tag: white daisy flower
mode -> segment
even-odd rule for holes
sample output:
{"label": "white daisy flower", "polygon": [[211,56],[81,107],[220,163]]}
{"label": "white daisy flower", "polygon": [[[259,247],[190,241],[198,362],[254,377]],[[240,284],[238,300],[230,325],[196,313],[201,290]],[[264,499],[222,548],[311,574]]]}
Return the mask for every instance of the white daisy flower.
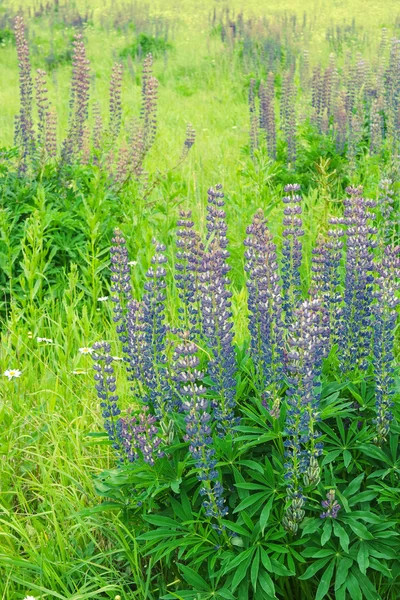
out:
{"label": "white daisy flower", "polygon": [[27,596],[22,600],[35,600],[37,599],[33,596],[29,595]]}
{"label": "white daisy flower", "polygon": [[103,296],[105,297],[100,297],[96,300],[98,300],[98,302],[103,302],[107,301],[109,297],[107,296]]}
{"label": "white daisy flower", "polygon": [[81,347],[83,348],[79,348],[79,352],[84,355],[91,354],[94,352],[93,348],[87,347]]}
{"label": "white daisy flower", "polygon": [[23,372],[17,369],[9,369],[5,371],[3,375],[7,377],[8,377],[9,380],[20,377],[22,373]]}

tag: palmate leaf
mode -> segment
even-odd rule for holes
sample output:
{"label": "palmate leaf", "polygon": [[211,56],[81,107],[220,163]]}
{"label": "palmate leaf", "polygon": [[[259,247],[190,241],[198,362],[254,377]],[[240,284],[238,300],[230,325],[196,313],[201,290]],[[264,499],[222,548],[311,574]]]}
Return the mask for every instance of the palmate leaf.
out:
{"label": "palmate leaf", "polygon": [[317,589],[315,600],[321,600],[325,597],[329,590],[331,582],[333,575],[335,565],[335,561],[333,559],[327,568],[322,575],[320,581],[319,585]]}
{"label": "palmate leaf", "polygon": [[189,585],[193,586],[195,591],[212,591],[206,581],[193,569],[180,563],[177,563],[177,566],[182,575],[185,580]]}

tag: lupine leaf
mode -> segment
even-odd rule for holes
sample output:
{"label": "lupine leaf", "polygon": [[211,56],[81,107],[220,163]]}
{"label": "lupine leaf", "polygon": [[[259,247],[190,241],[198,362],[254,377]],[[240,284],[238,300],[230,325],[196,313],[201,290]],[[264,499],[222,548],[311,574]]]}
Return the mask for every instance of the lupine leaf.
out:
{"label": "lupine leaf", "polygon": [[323,558],[313,562],[306,570],[304,574],[298,577],[299,580],[306,580],[311,578],[312,577],[329,562],[330,558]]}
{"label": "lupine leaf", "polygon": [[362,593],[358,583],[356,579],[352,573],[350,573],[347,578],[346,582],[346,586],[351,596],[351,600],[362,600]]}
{"label": "lupine leaf", "polygon": [[336,536],[339,540],[340,545],[345,552],[348,553],[349,543],[350,540],[348,535],[344,528],[335,520],[333,520],[333,529]]}
{"label": "lupine leaf", "polygon": [[237,513],[251,506],[260,501],[263,501],[266,497],[266,493],[264,492],[260,492],[251,495],[248,497],[242,500],[238,506],[234,509],[233,514]]}
{"label": "lupine leaf", "polygon": [[357,556],[357,560],[359,567],[361,573],[365,575],[366,571],[369,566],[369,555],[368,546],[363,542],[361,542]]}
{"label": "lupine leaf", "polygon": [[335,561],[332,560],[330,564],[324,572],[321,577],[319,585],[317,589],[315,600],[321,600],[325,597],[329,590],[332,578],[335,565]]}
{"label": "lupine leaf", "polygon": [[345,582],[350,568],[353,563],[353,559],[344,557],[346,558],[340,558],[339,561],[336,573],[335,584],[335,591],[342,587]]}
{"label": "lupine leaf", "polygon": [[348,520],[348,524],[355,534],[360,538],[366,540],[370,540],[374,539],[374,537],[363,524],[359,523],[358,522],[353,520]]}
{"label": "lupine leaf", "polygon": [[357,580],[367,600],[382,600],[380,595],[373,584],[367,576],[362,574],[357,568],[353,568],[352,573]]}
{"label": "lupine leaf", "polygon": [[273,581],[268,573],[264,571],[260,571],[258,578],[261,588],[265,591],[269,598],[275,598],[275,587]]}
{"label": "lupine leaf", "polygon": [[259,547],[254,556],[251,567],[251,582],[255,593],[256,593],[257,581],[259,573],[260,559],[260,554]]}
{"label": "lupine leaf", "polygon": [[345,491],[344,489],[343,495],[347,497],[348,498],[355,494],[360,488],[362,482],[365,476],[364,473],[363,473],[351,481]]}
{"label": "lupine leaf", "polygon": [[233,592],[244,578],[245,577],[249,567],[252,560],[252,556],[254,552],[253,548],[252,551],[250,555],[238,566],[234,575],[231,584],[231,588]]}
{"label": "lupine leaf", "polygon": [[323,531],[321,537],[321,545],[324,546],[327,541],[331,538],[332,532],[332,524],[331,519],[327,519],[323,527]]}
{"label": "lupine leaf", "polygon": [[187,583],[193,586],[196,590],[207,591],[210,589],[207,583],[196,571],[191,568],[180,563],[176,563],[179,569]]}
{"label": "lupine leaf", "polygon": [[273,504],[273,497],[271,497],[267,504],[264,507],[261,512],[259,521],[262,535],[264,534],[264,531],[269,519],[271,511]]}

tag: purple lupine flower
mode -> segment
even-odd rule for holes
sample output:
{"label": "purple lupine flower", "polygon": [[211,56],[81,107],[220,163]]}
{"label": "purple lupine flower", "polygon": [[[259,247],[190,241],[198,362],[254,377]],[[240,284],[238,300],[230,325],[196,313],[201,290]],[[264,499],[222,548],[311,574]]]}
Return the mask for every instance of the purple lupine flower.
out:
{"label": "purple lupine flower", "polygon": [[304,50],[301,57],[300,68],[300,75],[301,87],[304,93],[309,87],[309,73],[310,69],[309,56],[309,50]]}
{"label": "purple lupine flower", "polygon": [[173,397],[167,365],[166,351],[167,341],[166,336],[167,328],[165,322],[165,306],[166,272],[165,265],[167,259],[164,253],[166,249],[164,245],[154,241],[156,252],[151,261],[151,265],[146,274],[145,292],[142,303],[143,334],[142,363],[149,399],[157,416],[167,418],[168,413],[178,401]]}
{"label": "purple lupine flower", "polygon": [[113,65],[110,83],[109,100],[109,128],[110,142],[114,144],[118,136],[121,128],[122,112],[121,92],[122,88],[122,80],[123,68],[121,64],[117,63]]}
{"label": "purple lupine flower", "polygon": [[259,143],[258,128],[258,120],[256,108],[255,97],[255,86],[256,82],[255,79],[251,79],[249,88],[248,101],[250,116],[250,153],[251,157],[254,157],[254,152],[258,147]]}
{"label": "purple lupine flower", "polygon": [[63,143],[62,156],[63,162],[70,163],[80,158],[80,154],[82,150],[84,129],[88,115],[89,94],[90,80],[90,63],[86,55],[86,51],[82,35],[77,34],[73,43],[74,48],[70,106],[70,111],[68,129],[67,135]]}
{"label": "purple lupine flower", "polygon": [[375,393],[376,399],[376,435],[375,442],[380,444],[386,440],[392,418],[393,396],[395,392],[394,367],[394,358],[393,347],[397,317],[397,312],[396,308],[400,302],[397,294],[400,288],[400,246],[389,246],[384,249],[384,255],[381,261],[376,267],[378,275],[375,281],[376,287],[372,295],[376,301],[373,306],[374,326],[374,336],[373,347],[374,359],[373,364],[376,387]]}
{"label": "purple lupine flower", "polygon": [[256,377],[255,381],[259,391],[272,415],[277,419],[280,411],[280,399],[278,393],[283,373],[283,333],[282,310],[282,294],[276,250],[261,209],[255,214],[252,224],[246,229],[248,236],[244,243],[246,247],[245,255],[246,263],[245,269],[248,274],[248,306],[250,314],[249,326],[251,338],[251,354],[256,371]]}
{"label": "purple lupine flower", "polygon": [[56,112],[54,108],[50,108],[46,115],[46,123],[45,128],[46,134],[45,145],[47,156],[54,159],[57,155],[57,116]]}
{"label": "purple lupine flower", "polygon": [[375,216],[369,209],[374,208],[376,202],[362,198],[362,188],[348,187],[346,190],[350,197],[344,201],[345,209],[343,218],[334,221],[346,225],[346,267],[344,301],[342,312],[339,343],[342,367],[345,373],[358,366],[361,370],[367,368],[372,338],[372,317],[371,296],[374,270],[372,249],[377,245],[372,237],[377,230],[368,223]]}
{"label": "purple lupine flower", "polygon": [[117,333],[122,336],[121,341],[126,343],[127,326],[126,322],[127,316],[127,306],[132,298],[132,290],[130,280],[130,272],[128,252],[126,246],[126,241],[120,230],[116,228],[112,240],[113,245],[110,249],[110,260],[111,264],[110,268],[112,273],[111,278],[112,285],[111,290],[114,294],[111,299],[114,304],[114,315],[113,320],[117,324]]}
{"label": "purple lupine flower", "polygon": [[118,451],[121,449],[119,437],[119,416],[121,411],[118,406],[118,396],[116,393],[116,379],[114,375],[114,370],[112,366],[113,358],[111,355],[111,347],[109,343],[105,342],[96,342],[93,346],[94,351],[91,355],[96,364],[92,365],[95,372],[94,378],[96,382],[95,386],[102,410],[102,415],[105,420],[104,426],[114,449]]}
{"label": "purple lupine flower", "polygon": [[265,131],[268,154],[270,158],[275,160],[276,156],[276,135],[275,112],[275,100],[274,77],[273,73],[269,73],[266,85],[261,82],[259,90],[260,104],[260,128]]}
{"label": "purple lupine flower", "polygon": [[393,181],[390,179],[383,179],[379,184],[380,193],[379,194],[378,204],[381,221],[380,225],[378,229],[379,243],[383,246],[386,244],[392,244],[396,236],[396,226],[399,221],[399,216],[397,211],[395,211]]}
{"label": "purple lupine flower", "polygon": [[94,163],[97,164],[98,162],[98,156],[97,156],[101,149],[103,144],[103,123],[101,114],[100,103],[96,102],[93,107],[92,113],[94,122],[93,127],[92,137],[93,149],[97,155],[95,154],[93,158]]}
{"label": "purple lupine flower", "polygon": [[312,276],[311,286],[309,291],[311,298],[321,298],[327,310],[328,324],[330,335],[330,342],[325,349],[327,353],[332,346],[338,343],[338,338],[339,322],[341,314],[341,310],[340,306],[343,299],[340,290],[340,266],[342,255],[343,243],[341,239],[344,235],[342,229],[329,229],[327,233],[328,239],[324,239],[322,235],[318,237],[316,246],[312,249],[312,261],[311,268]]}
{"label": "purple lupine flower", "polygon": [[338,94],[334,103],[334,121],[333,134],[334,136],[336,149],[338,153],[343,153],[346,144],[348,127],[348,117],[346,103],[346,99],[343,92]]}
{"label": "purple lupine flower", "polygon": [[289,386],[287,390],[287,409],[285,427],[285,477],[288,487],[288,506],[283,523],[285,528],[293,532],[297,532],[298,522],[293,517],[292,498],[296,502],[302,494],[301,479],[307,487],[311,485],[316,486],[320,478],[320,469],[317,458],[322,454],[323,445],[320,439],[321,435],[317,428],[320,417],[319,403],[321,394],[316,390],[321,375],[322,359],[328,336],[327,318],[326,311],[319,299],[314,299],[310,302],[304,301],[296,311],[294,323],[289,327],[287,377]]}
{"label": "purple lupine flower", "polygon": [[321,501],[321,506],[327,510],[320,514],[321,519],[331,518],[336,519],[338,513],[342,506],[336,501],[335,496],[335,490],[329,490],[326,495],[326,500]]}
{"label": "purple lupine flower", "polygon": [[214,415],[220,435],[222,435],[231,429],[236,422],[234,414],[236,381],[236,362],[233,344],[233,328],[229,286],[230,281],[227,275],[230,269],[226,261],[228,257],[226,233],[227,229],[225,212],[222,207],[224,206],[223,194],[220,190],[222,186],[218,185],[214,191],[211,187],[208,191],[207,222],[207,239],[209,246],[204,255],[200,273],[202,323],[205,340],[212,354],[212,358],[209,363],[209,373],[213,383],[211,388],[214,395],[213,401]]}
{"label": "purple lupine flower", "polygon": [[158,81],[153,75],[153,58],[151,54],[148,54],[143,62],[142,83],[142,96],[141,119],[143,126],[143,150],[145,155],[147,153],[153,144],[155,138],[157,125],[156,112],[157,114],[157,97]]}
{"label": "purple lupine flower", "polygon": [[207,517],[219,519],[225,516],[228,512],[223,495],[224,491],[222,485],[218,480],[218,472],[216,468],[217,461],[215,457],[216,452],[213,443],[211,427],[212,419],[209,402],[205,396],[207,390],[202,383],[205,374],[197,368],[200,361],[196,354],[197,346],[189,340],[189,335],[186,331],[182,337],[182,342],[176,347],[174,356],[175,366],[175,379],[180,387],[180,393],[184,398],[182,408],[185,413],[186,433],[184,438],[189,444],[189,451],[195,461],[195,466],[197,470],[197,479],[202,482],[200,493],[204,498],[203,505]]}
{"label": "purple lupine flower", "polygon": [[282,198],[285,205],[283,223],[284,227],[283,234],[284,238],[282,252],[283,256],[282,263],[283,308],[285,313],[285,324],[291,324],[293,313],[299,302],[301,297],[301,284],[300,269],[302,261],[302,244],[300,239],[304,234],[302,227],[303,223],[301,218],[302,210],[300,203],[302,199],[297,193],[300,189],[300,185],[296,184],[285,185],[284,191],[287,195]]}
{"label": "purple lupine flower", "polygon": [[127,169],[128,175],[132,175],[137,179],[144,177],[143,162],[146,151],[145,146],[145,134],[143,124],[137,119],[132,119],[129,127],[128,144],[129,148]]}
{"label": "purple lupine flower", "polygon": [[37,71],[37,76],[35,81],[38,121],[37,145],[43,154],[46,150],[46,135],[47,117],[49,110],[49,105],[48,92],[46,84],[46,71],[39,69]]}
{"label": "purple lupine flower", "polygon": [[186,134],[184,142],[181,156],[181,160],[184,160],[187,156],[190,150],[193,146],[195,142],[196,137],[196,133],[191,123],[188,123],[187,126],[186,130]]}
{"label": "purple lupine flower", "polygon": [[146,463],[152,466],[155,466],[155,460],[165,455],[161,447],[163,443],[163,439],[160,435],[160,430],[155,424],[157,421],[156,416],[149,414],[149,406],[142,406],[139,413],[126,417],[120,419],[118,428],[121,450],[123,450],[129,462],[133,462],[141,459]]}
{"label": "purple lupine flower", "polygon": [[178,227],[177,232],[177,240],[176,244],[178,249],[176,256],[177,261],[175,267],[175,278],[176,286],[179,290],[178,294],[182,304],[178,309],[180,324],[184,331],[190,332],[192,338],[197,334],[201,334],[201,314],[200,309],[201,297],[199,277],[199,270],[203,257],[204,249],[199,236],[193,229],[194,223],[191,218],[191,211],[181,211],[179,219],[177,223]]}
{"label": "purple lupine flower", "polygon": [[287,160],[289,165],[293,168],[295,164],[297,151],[296,134],[296,123],[295,90],[293,78],[294,76],[293,71],[290,70],[284,74],[282,85],[281,106],[281,124],[287,146]]}
{"label": "purple lupine flower", "polygon": [[378,154],[381,150],[384,133],[384,106],[383,99],[380,95],[379,97],[372,99],[370,111],[370,117],[369,121],[370,127],[370,150],[371,154]]}
{"label": "purple lupine flower", "polygon": [[31,73],[31,69],[28,44],[25,35],[24,19],[20,16],[16,16],[14,27],[18,60],[20,92],[20,110],[16,120],[16,125],[15,136],[17,144],[22,150],[22,160],[20,168],[22,172],[26,171],[28,159],[33,157],[35,149],[35,138],[33,126],[32,110],[33,98],[33,83]]}

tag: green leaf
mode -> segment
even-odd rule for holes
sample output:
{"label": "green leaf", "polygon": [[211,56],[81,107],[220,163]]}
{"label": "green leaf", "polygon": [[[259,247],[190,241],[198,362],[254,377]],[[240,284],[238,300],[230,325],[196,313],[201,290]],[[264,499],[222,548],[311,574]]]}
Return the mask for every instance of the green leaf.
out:
{"label": "green leaf", "polygon": [[370,560],[370,567],[376,570],[384,575],[389,578],[392,578],[392,573],[390,569],[381,561],[376,560],[376,559],[371,557]]}
{"label": "green leaf", "polygon": [[343,455],[344,464],[346,469],[347,469],[350,464],[352,460],[352,456],[350,452],[348,450],[344,450]]}
{"label": "green leaf", "polygon": [[360,538],[366,540],[370,540],[374,539],[374,537],[363,524],[357,522],[353,520],[348,520],[348,524],[355,534]]}
{"label": "green leaf", "polygon": [[164,526],[168,526],[175,530],[178,526],[179,528],[179,523],[175,520],[168,517],[165,517],[157,515],[144,515],[144,520],[154,525],[162,527]]}
{"label": "green leaf", "polygon": [[252,535],[251,534],[248,530],[241,526],[233,522],[226,520],[221,520],[222,524],[228,529],[245,537],[249,537]]}
{"label": "green leaf", "polygon": [[346,587],[345,583],[342,587],[335,590],[335,600],[346,600]]}
{"label": "green leaf", "polygon": [[349,549],[349,542],[350,540],[348,535],[344,528],[335,520],[333,520],[333,530],[335,535],[339,540],[340,545],[345,552],[348,553]]}
{"label": "green leaf", "polygon": [[367,545],[363,542],[361,542],[357,556],[357,560],[361,573],[365,575],[366,571],[369,566],[369,553]]}
{"label": "green leaf", "polygon": [[366,444],[362,444],[356,448],[368,456],[375,459],[383,462],[390,465],[390,460],[382,450],[376,446],[372,444],[368,445]]}
{"label": "green leaf", "polygon": [[256,593],[257,581],[259,572],[260,560],[260,554],[259,547],[252,562],[251,569],[251,581],[254,591],[254,593]]}
{"label": "green leaf", "polygon": [[295,572],[287,568],[281,563],[277,560],[275,559],[271,559],[272,571],[275,575],[282,576],[291,576],[295,575]]}
{"label": "green leaf", "polygon": [[351,597],[351,600],[362,600],[362,593],[358,583],[356,579],[350,572],[347,578],[346,585]]}
{"label": "green leaf", "polygon": [[339,563],[337,568],[335,582],[335,591],[342,587],[346,580],[350,568],[353,563],[353,559],[344,557],[344,558],[339,559]]}
{"label": "green leaf", "polygon": [[236,570],[236,571],[232,580],[231,587],[232,591],[236,591],[235,590],[246,575],[247,572],[252,559],[252,555],[254,550],[253,548],[252,551],[250,555],[240,564]]}
{"label": "green leaf", "polygon": [[261,512],[259,521],[260,523],[261,533],[263,536],[264,532],[264,531],[269,519],[273,504],[273,497],[271,497],[267,504],[264,507]]}
{"label": "green leaf", "polygon": [[274,584],[272,579],[268,573],[264,571],[260,571],[258,579],[259,582],[261,587],[268,596],[270,598],[275,598],[275,589]]}
{"label": "green leaf", "polygon": [[224,599],[229,600],[235,600],[235,598],[233,594],[226,588],[223,588],[217,591],[217,597],[219,596]]}
{"label": "green leaf", "polygon": [[238,555],[228,561],[226,561],[226,566],[224,562],[224,566],[221,573],[225,574],[238,567],[239,565],[250,557],[250,559],[254,551],[254,548],[250,548],[245,551],[242,552]]}
{"label": "green leaf", "polygon": [[321,577],[319,585],[317,589],[315,600],[321,600],[325,597],[329,590],[332,578],[335,565],[335,561],[333,559],[330,564],[324,572]]}
{"label": "green leaf", "polygon": [[312,518],[308,518],[306,519],[305,520],[305,524],[302,530],[302,537],[305,535],[314,533],[316,531],[321,528],[321,519]]}
{"label": "green leaf", "polygon": [[266,498],[266,493],[264,492],[259,492],[254,494],[253,494],[241,501],[239,505],[234,509],[233,514],[237,513],[248,508],[258,502],[261,501]]}
{"label": "green leaf", "polygon": [[264,470],[262,466],[258,463],[254,461],[250,460],[242,460],[239,463],[240,465],[244,465],[251,469],[252,469],[259,472],[259,473],[264,474]]}
{"label": "green leaf", "polygon": [[268,554],[264,548],[261,548],[261,559],[262,563],[266,570],[271,572],[272,570],[272,566],[270,558]]}
{"label": "green leaf", "polygon": [[329,556],[328,558],[324,558],[314,561],[306,570],[304,574],[298,577],[299,580],[306,580],[311,578],[330,561],[330,560]]}
{"label": "green leaf", "polygon": [[357,568],[353,568],[352,573],[357,580],[361,588],[363,593],[367,600],[382,600],[380,595],[373,584],[367,576],[362,574]]}
{"label": "green leaf", "polygon": [[364,472],[357,477],[357,478],[353,479],[346,489],[343,493],[343,495],[347,498],[351,497],[353,495],[357,492],[359,491],[362,482],[364,478]]}
{"label": "green leaf", "polygon": [[321,545],[324,546],[327,541],[331,538],[332,532],[332,524],[331,519],[327,519],[323,527],[323,531],[321,537]]}
{"label": "green leaf", "polygon": [[188,584],[193,586],[195,590],[204,591],[208,591],[210,590],[209,586],[205,580],[193,569],[180,563],[176,563],[185,580]]}
{"label": "green leaf", "polygon": [[332,462],[341,454],[341,450],[335,450],[330,452],[323,458],[322,465],[323,466]]}

